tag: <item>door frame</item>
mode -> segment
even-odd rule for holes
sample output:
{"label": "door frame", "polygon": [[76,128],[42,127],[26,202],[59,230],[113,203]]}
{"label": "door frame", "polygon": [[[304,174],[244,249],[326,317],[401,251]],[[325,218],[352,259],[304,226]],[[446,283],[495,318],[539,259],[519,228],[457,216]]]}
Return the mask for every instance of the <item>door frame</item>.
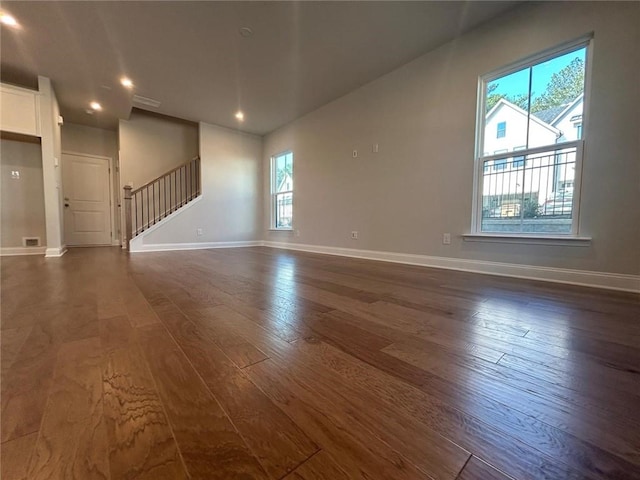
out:
{"label": "door frame", "polygon": [[[62,150],[60,155],[71,155],[80,156],[104,160],[108,160],[109,167],[109,171],[108,175],[109,179],[109,202],[110,224],[110,241],[111,245],[118,245],[120,244],[116,236],[114,236],[115,231],[114,216],[114,209],[115,205],[114,198],[114,181],[113,177],[114,173],[113,158],[106,156],[92,154],[69,150]],[[64,176],[61,170],[62,186],[62,196],[64,199]],[[61,157],[60,161],[62,169],[64,169],[64,163]],[[64,243],[67,244],[66,232],[65,230]]]}

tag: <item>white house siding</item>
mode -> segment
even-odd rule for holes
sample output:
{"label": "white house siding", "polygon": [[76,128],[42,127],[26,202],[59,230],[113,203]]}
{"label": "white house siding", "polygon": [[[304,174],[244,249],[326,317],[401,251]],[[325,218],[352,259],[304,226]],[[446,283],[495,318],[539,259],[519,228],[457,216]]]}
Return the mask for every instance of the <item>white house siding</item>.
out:
{"label": "white house siding", "polygon": [[[552,195],[555,183],[554,178],[554,151],[537,155],[526,160],[526,167],[514,163],[514,152],[518,149],[556,144],[558,130],[537,119],[529,119],[525,111],[505,100],[501,100],[489,113],[485,125],[483,152],[485,156],[492,155],[505,151],[512,154],[506,157],[507,162],[504,169],[498,169],[499,160],[489,161],[484,169],[483,196],[486,197],[485,208],[493,208],[502,204],[514,203],[513,196],[523,194],[527,197],[534,197],[541,204]],[[506,133],[504,137],[497,138],[498,124],[501,122],[506,122]],[[564,169],[562,169],[564,177],[571,174]],[[527,122],[529,125],[527,142]]]}
{"label": "white house siding", "polygon": [[582,96],[581,96],[564,112],[556,119],[553,122],[553,126],[561,132],[561,141],[574,141],[580,139],[577,126],[581,126],[583,122],[582,118],[584,101]]}

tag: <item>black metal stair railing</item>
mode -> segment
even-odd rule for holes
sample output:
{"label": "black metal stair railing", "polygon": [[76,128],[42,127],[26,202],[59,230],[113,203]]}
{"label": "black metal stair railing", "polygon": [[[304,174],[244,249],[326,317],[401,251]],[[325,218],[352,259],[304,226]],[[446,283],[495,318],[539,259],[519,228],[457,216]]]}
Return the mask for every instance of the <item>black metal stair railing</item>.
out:
{"label": "black metal stair railing", "polygon": [[169,171],[155,179],[134,190],[128,186],[124,187],[126,232],[125,233],[127,245],[132,238],[138,235],[157,223],[194,199],[201,194],[201,182],[200,157],[195,158]]}

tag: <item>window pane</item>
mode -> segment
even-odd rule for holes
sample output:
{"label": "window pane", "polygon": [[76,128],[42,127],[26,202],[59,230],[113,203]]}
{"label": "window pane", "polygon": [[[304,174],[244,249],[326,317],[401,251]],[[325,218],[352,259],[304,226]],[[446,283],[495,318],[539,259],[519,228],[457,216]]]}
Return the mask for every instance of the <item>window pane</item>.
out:
{"label": "window pane", "polygon": [[532,87],[531,114],[529,124],[529,143],[527,147],[531,148],[581,139],[581,132],[575,126],[582,123],[585,70],[585,63],[586,47],[582,49],[559,56],[532,67]]}
{"label": "window pane", "polygon": [[487,232],[530,233],[570,233],[572,224],[573,190],[575,175],[576,147],[566,149],[554,150],[538,154],[516,156],[510,159],[493,160],[493,168],[483,168],[483,186],[481,231]]}
{"label": "window pane", "polygon": [[292,193],[286,193],[282,194],[276,194],[275,205],[276,213],[275,217],[276,223],[275,228],[282,228],[291,227],[292,223],[292,200],[293,196]]}
{"label": "window pane", "polygon": [[[523,155],[517,155],[513,157],[513,168],[520,168],[524,167],[525,163],[525,156]],[[524,150],[525,148],[524,146],[514,147],[514,152],[516,152],[520,150]]]}
{"label": "window pane", "polygon": [[275,162],[275,185],[274,190],[275,192],[290,191],[293,189],[293,180],[292,176],[293,168],[293,154],[290,153],[276,157]]}
{"label": "window pane", "polygon": [[524,145],[528,149],[581,139],[583,108],[586,48],[577,50],[501,77],[487,83],[485,101],[486,114],[483,139],[483,152],[489,152],[502,149],[513,151],[515,147]]}
{"label": "window pane", "polygon": [[526,145],[527,127],[527,118],[530,69],[527,68],[499,78],[488,83],[485,100],[486,115],[483,139],[483,152],[493,152],[498,150],[511,151],[517,146]]}

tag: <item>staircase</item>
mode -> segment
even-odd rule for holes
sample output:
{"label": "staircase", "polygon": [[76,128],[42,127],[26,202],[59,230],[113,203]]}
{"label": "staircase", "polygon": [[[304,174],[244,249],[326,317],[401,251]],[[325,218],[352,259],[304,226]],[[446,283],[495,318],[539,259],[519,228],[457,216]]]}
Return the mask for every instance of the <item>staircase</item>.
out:
{"label": "staircase", "polygon": [[124,186],[125,226],[125,238],[127,250],[129,248],[130,240],[143,232],[189,203],[201,194],[201,162],[198,156],[191,160],[169,171],[140,187],[134,190],[129,186]]}

